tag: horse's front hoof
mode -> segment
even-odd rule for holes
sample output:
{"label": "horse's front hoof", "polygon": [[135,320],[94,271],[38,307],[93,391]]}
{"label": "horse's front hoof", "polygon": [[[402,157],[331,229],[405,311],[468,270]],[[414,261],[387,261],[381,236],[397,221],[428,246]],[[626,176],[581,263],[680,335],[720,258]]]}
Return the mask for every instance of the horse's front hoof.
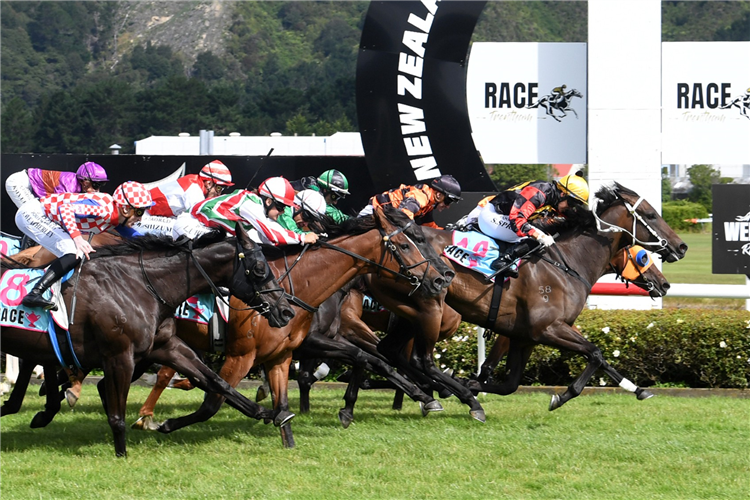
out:
{"label": "horse's front hoof", "polygon": [[347,429],[354,420],[353,414],[345,409],[340,409],[338,416],[340,421],[344,429]]}
{"label": "horse's front hoof", "polygon": [[280,411],[278,415],[274,418],[273,422],[276,427],[280,427],[286,424],[294,418],[295,414],[288,411]]}
{"label": "horse's front hoof", "polygon": [[484,410],[471,410],[470,413],[471,417],[478,421],[482,423],[486,423],[486,416]]}
{"label": "horse's front hoof", "polygon": [[70,408],[73,408],[76,404],[79,398],[77,395],[75,395],[71,389],[66,389],[65,394],[65,398]]}
{"label": "horse's front hoof", "polygon": [[131,428],[134,429],[148,431],[159,431],[161,424],[153,419],[153,415],[146,415],[142,416],[131,425]]}
{"label": "horse's front hoof", "polygon": [[561,400],[559,395],[555,394],[554,394],[551,399],[549,407],[549,411],[552,411],[558,408],[562,405]]}
{"label": "horse's front hoof", "polygon": [[637,395],[637,399],[640,400],[645,400],[654,397],[654,394],[649,391],[645,390],[641,390]]}
{"label": "horse's front hoof", "polygon": [[44,412],[38,412],[32,419],[30,426],[32,428],[41,428],[47,426],[51,420],[46,417]]}
{"label": "horse's front hoof", "polygon": [[260,402],[267,398],[269,394],[266,386],[264,385],[260,385],[257,390],[255,400],[256,402]]}
{"label": "horse's front hoof", "polygon": [[422,413],[425,417],[432,412],[437,412],[444,411],[444,409],[440,403],[436,399],[426,403],[427,404],[420,402],[420,406]]}

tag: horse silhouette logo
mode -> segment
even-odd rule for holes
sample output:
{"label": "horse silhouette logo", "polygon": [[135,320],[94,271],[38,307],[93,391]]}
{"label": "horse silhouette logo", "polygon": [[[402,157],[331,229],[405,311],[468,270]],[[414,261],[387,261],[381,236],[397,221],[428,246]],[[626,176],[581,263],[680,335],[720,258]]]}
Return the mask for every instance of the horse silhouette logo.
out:
{"label": "horse silhouette logo", "polygon": [[[551,94],[543,96],[535,103],[530,104],[526,109],[533,109],[541,107],[545,108],[547,115],[559,122],[567,116],[567,112],[571,112],[578,118],[577,112],[569,105],[573,97],[583,98],[582,93],[576,89],[566,91],[567,85],[562,85],[553,89]],[[556,112],[560,113],[559,117]]]}
{"label": "horse silhouette logo", "polygon": [[739,113],[746,118],[750,119],[750,88],[748,88],[744,94],[736,97],[726,105],[720,107],[720,109],[729,109],[736,106],[739,110]]}

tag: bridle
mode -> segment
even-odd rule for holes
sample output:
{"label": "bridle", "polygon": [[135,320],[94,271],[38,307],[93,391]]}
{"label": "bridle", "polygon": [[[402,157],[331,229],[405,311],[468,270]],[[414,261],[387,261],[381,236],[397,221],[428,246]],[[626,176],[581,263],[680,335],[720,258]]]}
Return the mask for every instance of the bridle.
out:
{"label": "bridle", "polygon": [[[621,270],[610,261],[610,265],[617,278],[624,282],[627,288],[630,283],[634,283],[645,290],[650,293],[652,291],[656,288],[654,281],[648,279],[642,272],[651,266],[644,267],[641,263],[637,262],[631,251],[635,245],[630,245],[622,250],[624,254],[622,261],[623,261]],[[633,267],[637,272],[638,276],[634,278],[624,276],[628,263],[631,263]],[[650,264],[653,265],[652,261]]]}
{"label": "bridle", "polygon": [[[644,201],[643,197],[639,196],[638,200],[632,205],[618,194],[614,192],[623,203],[625,207],[633,218],[633,225],[632,232],[618,225],[604,221],[596,214],[596,209],[599,202],[599,198],[595,197],[591,207],[591,211],[596,221],[597,228],[598,232],[603,233],[611,232],[613,233],[624,232],[632,237],[632,245],[639,244],[643,246],[653,246],[658,247],[655,251],[658,253],[668,249],[668,244],[667,240],[659,235],[643,218],[637,211],[638,206]],[[639,221],[644,227],[657,241],[653,242],[640,240],[636,237],[637,225]],[[601,224],[605,224],[609,227],[605,228]]]}

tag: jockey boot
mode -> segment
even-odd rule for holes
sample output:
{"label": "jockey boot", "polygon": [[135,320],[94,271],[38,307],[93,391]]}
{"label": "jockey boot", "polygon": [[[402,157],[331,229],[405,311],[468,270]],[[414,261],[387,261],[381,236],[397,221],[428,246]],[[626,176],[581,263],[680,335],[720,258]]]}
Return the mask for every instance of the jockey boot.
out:
{"label": "jockey boot", "polygon": [[29,294],[25,296],[22,302],[22,306],[33,308],[41,308],[47,310],[57,310],[55,303],[43,297],[43,293],[51,286],[76,266],[78,260],[74,254],[66,254],[53,262],[48,269]]}
{"label": "jockey boot", "polygon": [[499,256],[490,266],[493,270],[498,270],[506,266],[510,266],[505,269],[504,274],[511,278],[518,278],[518,270],[516,266],[512,265],[515,261],[529,252],[539,244],[537,241],[530,238],[526,238],[515,244],[509,251],[504,254]]}

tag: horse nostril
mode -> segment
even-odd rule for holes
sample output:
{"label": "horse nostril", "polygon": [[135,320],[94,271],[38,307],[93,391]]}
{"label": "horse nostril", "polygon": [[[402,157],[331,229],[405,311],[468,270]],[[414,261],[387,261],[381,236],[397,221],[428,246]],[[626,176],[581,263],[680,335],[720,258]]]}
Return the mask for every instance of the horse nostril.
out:
{"label": "horse nostril", "polygon": [[449,280],[453,280],[451,279],[455,278],[455,272],[451,270],[444,272],[444,276]]}
{"label": "horse nostril", "polygon": [[445,282],[445,280],[444,279],[439,277],[434,280],[435,285],[440,288],[442,288]]}
{"label": "horse nostril", "polygon": [[288,309],[283,309],[282,311],[282,315],[285,319],[290,320],[295,316],[295,312],[290,308]]}
{"label": "horse nostril", "polygon": [[688,249],[688,245],[684,243],[679,246],[679,249],[682,253],[682,255],[685,255]]}
{"label": "horse nostril", "polygon": [[662,288],[665,290],[669,290],[671,286],[668,282],[666,282],[662,284]]}

